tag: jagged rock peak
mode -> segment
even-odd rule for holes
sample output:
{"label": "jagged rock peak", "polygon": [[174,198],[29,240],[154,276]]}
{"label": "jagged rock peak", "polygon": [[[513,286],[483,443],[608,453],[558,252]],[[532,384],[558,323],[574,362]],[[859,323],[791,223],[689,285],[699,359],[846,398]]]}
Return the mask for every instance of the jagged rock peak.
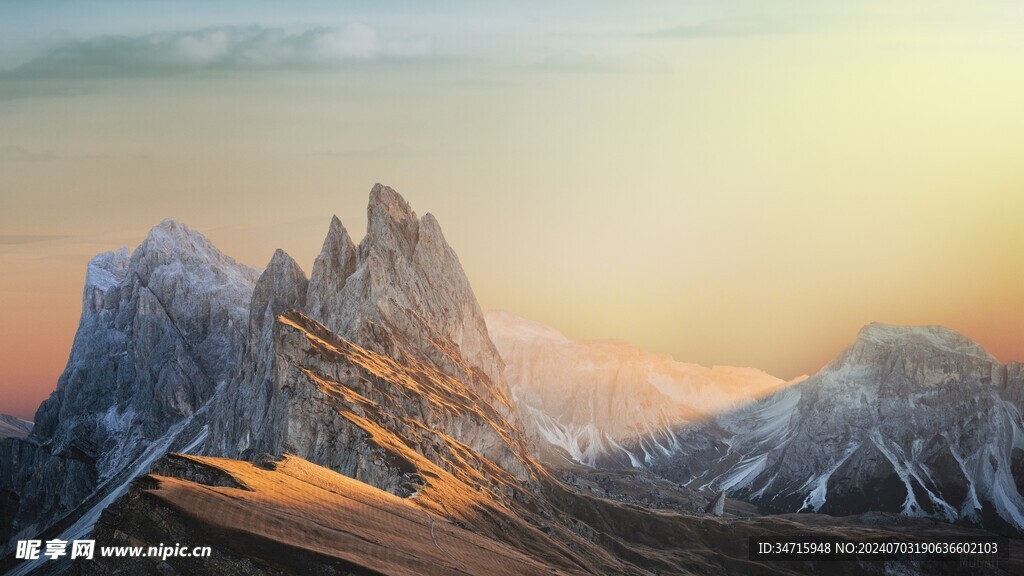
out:
{"label": "jagged rock peak", "polygon": [[164,219],[149,231],[146,240],[153,244],[170,248],[184,248],[194,244],[205,248],[212,245],[203,235],[193,230],[183,223],[173,219]]}
{"label": "jagged rock peak", "polygon": [[389,248],[401,250],[410,254],[418,242],[420,221],[406,200],[393,189],[378,182],[371,191],[368,207],[368,224],[365,242],[370,246],[384,244]]}
{"label": "jagged rock peak", "polygon": [[437,337],[449,340],[459,347],[464,360],[481,369],[496,383],[500,378],[500,359],[487,335],[482,313],[456,254],[447,243],[435,218],[430,213],[419,219],[406,201],[392,188],[377,183],[369,195],[367,232],[357,249],[339,220],[333,219],[322,250],[313,266],[306,306],[310,316],[341,336],[364,344],[376,338],[365,333],[375,325],[384,324],[416,344],[427,346]]}
{"label": "jagged rock peak", "polygon": [[217,264],[220,269],[232,276],[231,280],[236,281],[240,280],[250,283],[254,282],[259,274],[257,270],[239,263],[219,250],[204,235],[173,219],[166,219],[151,229],[147,236],[132,255],[132,266],[139,269],[134,271],[144,274],[147,270],[146,262],[166,263],[177,259],[185,263],[195,263],[206,262]]}
{"label": "jagged rock peak", "polygon": [[86,289],[95,288],[104,291],[121,282],[127,274],[130,261],[130,252],[126,247],[122,247],[118,250],[105,252],[97,255],[90,260],[87,267],[86,282]]}
{"label": "jagged rock peak", "polygon": [[972,356],[985,360],[996,361],[980,344],[957,332],[941,326],[900,326],[874,322],[862,328],[857,337],[857,341],[890,347],[919,347],[930,348],[943,352]]}
{"label": "jagged rock peak", "polygon": [[258,332],[261,326],[268,325],[276,315],[289,309],[304,309],[309,281],[304,272],[295,260],[281,249],[277,249],[255,285],[250,308],[250,332]]}
{"label": "jagged rock peak", "polygon": [[306,306],[312,317],[322,320],[327,317],[332,309],[338,309],[342,306],[341,297],[342,291],[348,278],[356,269],[358,262],[357,250],[349,234],[337,216],[333,216],[320,253],[314,263],[306,297]]}

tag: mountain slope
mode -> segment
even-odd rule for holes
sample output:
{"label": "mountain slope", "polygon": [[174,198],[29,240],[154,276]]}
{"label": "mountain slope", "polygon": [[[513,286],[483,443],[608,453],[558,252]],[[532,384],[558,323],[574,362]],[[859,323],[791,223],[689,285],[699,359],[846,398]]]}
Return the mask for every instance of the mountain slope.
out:
{"label": "mountain slope", "polygon": [[[680,449],[673,430],[687,423],[697,422],[783,387],[786,383],[759,370],[716,366],[712,368],[676,362],[666,355],[651,354],[626,343],[614,341],[572,341],[550,327],[504,312],[489,312],[486,317],[488,329],[506,364],[504,373],[526,428],[539,443],[548,443],[565,451],[573,460],[591,466],[650,466],[654,458],[666,456]],[[625,443],[635,446],[635,450],[623,448]]]}
{"label": "mountain slope", "polygon": [[[565,564],[557,532],[527,548],[509,540],[518,536],[511,526],[503,541],[446,518],[419,496],[403,499],[292,456],[249,463],[226,459],[170,455],[156,464],[150,474],[134,482],[131,492],[102,515],[94,535],[99,545],[154,546],[171,541],[187,546],[212,546],[212,555],[199,561],[187,558],[101,559],[75,564],[76,573],[96,576],[131,573],[230,574],[380,574],[402,576],[413,574],[658,574],[773,575],[814,574],[858,575],[907,574],[972,574],[979,568],[952,562],[756,562],[748,559],[747,537],[771,535],[784,539],[815,537],[835,541],[846,539],[872,541],[895,537],[905,540],[977,538],[980,532],[924,519],[903,519],[883,514],[838,518],[821,515],[730,519],[659,512],[562,490],[549,483],[546,497],[573,516],[577,531],[588,538],[576,542],[597,554],[583,565]],[[1016,574],[1023,570],[1021,541],[1010,540],[1009,558],[985,572],[993,574]],[[538,517],[543,533],[552,529],[551,521]],[[601,547],[615,554],[619,561],[610,564]]]}
{"label": "mountain slope", "polygon": [[977,344],[952,331],[936,327],[901,327],[873,324],[863,329],[854,343],[823,370],[803,383],[679,434],[687,455],[663,459],[654,468],[657,472],[687,484],[725,490],[776,512],[807,510],[842,515],[877,510],[978,524],[1014,532],[1024,529],[1024,500],[1019,492],[1024,483],[1024,426],[1019,399],[1024,382],[1018,365],[1002,366]]}
{"label": "mountain slope", "polygon": [[[179,542],[213,546],[216,556],[203,564],[120,561],[16,563],[9,555],[0,570],[111,574],[131,572],[246,574],[315,573],[386,574],[439,573],[698,574],[886,573],[883,564],[756,563],[747,558],[746,537],[764,534],[875,537],[978,534],[942,523],[887,514],[753,518],[750,504],[711,506],[717,487],[784,511],[809,502],[856,511],[888,506],[893,484],[885,462],[916,472],[925,489],[950,500],[959,480],[931,461],[902,458],[941,453],[945,445],[918,443],[913,433],[938,425],[956,437],[954,460],[998,519],[1007,477],[1019,477],[1020,368],[999,366],[978,347],[945,332],[878,328],[864,333],[852,350],[809,381],[790,387],[758,371],[692,367],[615,343],[570,343],[555,331],[512,318],[496,347],[462,267],[432,215],[419,218],[396,192],[379,184],[370,192],[367,233],[357,246],[335,217],[309,276],[280,249],[261,274],[234,263],[197,234],[174,222],[162,223],[129,259],[127,251],[100,255],[90,267],[79,334],[59,390],[39,409],[39,424],[27,438],[0,441],[0,485],[7,536],[72,539],[94,532],[99,545]],[[530,408],[563,425],[597,430],[595,442],[564,442],[601,465],[644,466],[678,482],[652,478],[649,470],[606,471],[538,462],[536,441],[552,430]],[[957,423],[970,406],[980,418],[1004,413],[993,430],[978,422]],[[506,344],[522,356],[506,366],[497,352]],[[828,448],[850,447],[848,458],[829,460]],[[910,423],[910,433],[885,424],[895,416]],[[690,511],[726,509],[723,518]],[[794,487],[801,474],[818,482]],[[910,417],[901,400],[913,400]]]}
{"label": "mountain slope", "polygon": [[32,422],[27,421],[5,414],[0,414],[0,440],[7,438],[18,438],[22,439],[28,436],[33,426]]}
{"label": "mountain slope", "polygon": [[[551,574],[551,568],[515,549],[461,527],[421,505],[422,499],[404,499],[292,456],[259,465],[229,459],[171,456],[159,464],[134,495],[106,513],[95,536],[102,541],[114,538],[114,529],[128,532],[134,538],[154,542],[170,536],[152,521],[160,516],[163,526],[172,526],[174,542],[218,542],[216,560],[182,561],[178,569],[186,567],[189,574],[223,574],[236,567],[250,574],[270,572],[253,559],[292,573],[312,573],[318,569],[342,574],[371,566],[375,572],[399,575],[484,573],[499,575]],[[85,574],[104,574],[115,569],[145,572],[149,565],[145,560],[132,563],[101,561],[81,564]],[[243,525],[232,521],[240,516],[248,519]]]}
{"label": "mountain slope", "polygon": [[95,495],[95,490],[113,490],[124,484],[111,481],[145,461],[150,446],[171,446],[173,437],[204,405],[233,370],[239,356],[255,272],[220,253],[204,236],[168,219],[154,228],[131,256],[126,249],[97,256],[89,263],[83,295],[83,310],[68,363],[54,393],[38,409],[33,430],[27,438],[0,440],[0,492],[7,496],[2,499],[3,541],[16,535],[31,536]]}

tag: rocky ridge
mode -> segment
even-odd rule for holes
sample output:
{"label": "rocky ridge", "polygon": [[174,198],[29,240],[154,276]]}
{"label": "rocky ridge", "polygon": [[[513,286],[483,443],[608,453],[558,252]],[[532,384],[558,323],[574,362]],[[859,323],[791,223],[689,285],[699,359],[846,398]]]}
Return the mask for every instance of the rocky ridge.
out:
{"label": "rocky ridge", "polygon": [[811,511],[840,515],[884,511],[978,525],[1015,534],[1024,529],[1024,428],[1020,399],[1024,384],[1020,364],[1002,365],[977,344],[954,332],[940,327],[901,327],[873,324],[864,328],[852,345],[812,378],[712,421],[678,432],[683,453],[659,460],[651,469],[690,487],[728,491],[729,495],[746,499],[771,512]]}
{"label": "rocky ridge", "polygon": [[629,344],[616,341],[573,341],[551,328],[506,312],[489,312],[486,317],[488,329],[505,362],[504,375],[527,431],[539,445],[550,445],[574,461],[593,467],[649,467],[656,459],[681,450],[674,430],[707,419],[784,387],[788,383],[757,369],[716,366],[711,368],[673,361],[669,356],[649,353]]}
{"label": "rocky ridge", "polygon": [[82,315],[69,360],[53,394],[39,406],[32,431],[25,439],[10,438],[0,441],[0,492],[6,496],[2,512],[3,539],[31,536],[72,511],[101,490],[114,490],[111,480],[140,463],[151,447],[172,443],[174,435],[201,409],[233,371],[240,352],[256,272],[219,252],[204,236],[170,219],[153,228],[139,247],[130,255],[126,248],[98,255],[88,265],[84,290]]}

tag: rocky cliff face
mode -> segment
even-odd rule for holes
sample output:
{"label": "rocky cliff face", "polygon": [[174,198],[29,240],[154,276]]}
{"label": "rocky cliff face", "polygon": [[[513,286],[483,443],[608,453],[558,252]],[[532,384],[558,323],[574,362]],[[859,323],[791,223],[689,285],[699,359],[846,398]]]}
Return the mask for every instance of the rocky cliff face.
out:
{"label": "rocky cliff face", "polygon": [[805,510],[842,515],[879,510],[1018,531],[1024,528],[1024,500],[1019,492],[1024,485],[1024,436],[1019,399],[1024,382],[1018,365],[1002,366],[980,346],[957,333],[937,327],[901,327],[873,324],[863,329],[854,344],[816,375],[796,386],[770,396],[753,405],[680,433],[686,454],[659,461],[654,470],[693,486],[720,489],[757,503],[767,510],[789,512]]}
{"label": "rocky cliff face", "polygon": [[[334,218],[310,279],[286,253],[277,251],[261,276],[222,255],[205,238],[170,220],[156,227],[131,257],[126,251],[98,256],[90,265],[80,328],[68,367],[53,397],[40,407],[36,430],[25,442],[5,441],[1,466],[7,536],[36,533],[66,514],[67,534],[87,531],[102,509],[127,489],[127,483],[169,449],[201,450],[209,454],[251,458],[292,453],[398,495],[475,491],[489,494],[494,503],[541,506],[538,496],[528,490],[538,473],[503,388],[501,361],[487,335],[483,316],[457,258],[431,214],[420,219],[392,189],[377,184],[370,194],[367,234],[357,249],[338,219]],[[448,501],[446,516],[498,529],[480,520],[479,506]]]}
{"label": "rocky cliff face", "polygon": [[481,311],[458,260],[431,214],[418,219],[407,203],[391,189],[378,185],[371,191],[366,236],[357,249],[338,218],[333,218],[309,282],[291,259],[279,251],[256,284],[250,315],[250,330],[242,369],[218,400],[206,452],[233,457],[292,453],[397,494],[410,494],[423,484],[410,460],[409,447],[452,474],[489,468],[494,478],[476,477],[474,488],[507,492],[503,482],[528,480],[528,447],[522,443],[501,380],[502,364],[487,335]]}
{"label": "rocky cliff face", "polygon": [[[904,526],[906,533],[953,528],[924,520],[893,520],[898,513],[1018,530],[1022,527],[1024,368],[1001,365],[971,341],[944,329],[870,326],[840,358],[807,381],[789,386],[756,370],[688,366],[617,343],[573,343],[549,328],[504,315],[485,321],[456,255],[431,214],[419,218],[396,192],[378,184],[370,194],[367,234],[357,246],[335,217],[309,277],[285,252],[276,251],[262,274],[233,262],[198,234],[171,220],[158,225],[136,251],[101,254],[89,265],[82,318],[67,369],[28,437],[0,439],[0,502],[4,540],[43,533],[68,540],[95,531],[102,543],[191,541],[198,534],[228,551],[205,569],[207,573],[366,572],[419,573],[426,557],[454,573],[487,573],[476,554],[488,549],[547,573],[820,573],[824,567],[808,563],[779,568],[747,562],[746,535],[812,531],[892,536],[877,525]],[[748,504],[725,500],[726,491],[776,511],[809,510],[843,515],[881,509],[895,514],[811,521],[727,518]],[[530,435],[591,466],[624,466],[626,471],[573,466],[554,471],[534,460]],[[115,561],[78,566],[86,573],[115,574],[129,566]],[[384,565],[377,558],[404,542],[419,548]],[[168,565],[140,562],[132,569],[166,572]],[[854,565],[853,573],[884,573],[885,567]],[[237,517],[264,518],[259,526],[240,525]],[[203,457],[165,456],[168,452],[203,452]],[[438,540],[465,547],[446,554]],[[11,573],[23,574],[37,566],[23,562]],[[284,564],[272,565],[277,552],[288,555]]]}
{"label": "rocky cliff face", "polygon": [[615,341],[572,341],[550,327],[504,312],[490,312],[486,318],[488,329],[506,364],[504,373],[525,426],[540,445],[549,444],[560,449],[573,460],[590,466],[607,467],[623,466],[645,467],[681,449],[674,430],[691,423],[698,422],[783,387],[786,383],[759,370],[717,366],[712,368],[676,362],[667,356],[649,353],[627,343]]}
{"label": "rocky cliff face", "polygon": [[155,227],[131,256],[126,249],[97,256],[89,263],[83,295],[83,311],[68,363],[52,396],[39,407],[33,432],[24,440],[8,439],[0,442],[0,488],[7,496],[1,509],[8,536],[34,533],[75,508],[106,482],[123,472],[203,406],[235,368],[243,342],[255,272],[223,255],[205,237],[170,219]]}
{"label": "rocky cliff face", "polygon": [[373,340],[373,325],[386,325],[408,338],[411,346],[430,351],[433,361],[453,372],[465,371],[466,366],[457,366],[442,350],[434,351],[433,339],[441,338],[454,344],[469,367],[482,371],[492,383],[501,381],[501,360],[489,337],[482,313],[456,254],[447,243],[435,218],[430,213],[418,219],[406,201],[390,188],[379,184],[371,190],[366,235],[356,250],[339,220],[333,219],[322,251],[315,263],[309,289],[309,315],[337,334],[354,341]]}

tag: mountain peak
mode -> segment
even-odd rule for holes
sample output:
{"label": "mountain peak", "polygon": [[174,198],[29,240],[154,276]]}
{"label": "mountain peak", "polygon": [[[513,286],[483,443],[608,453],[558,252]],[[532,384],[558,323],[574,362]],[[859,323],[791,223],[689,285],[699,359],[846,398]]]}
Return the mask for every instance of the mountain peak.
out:
{"label": "mountain peak", "polygon": [[469,363],[483,369],[494,382],[500,378],[500,360],[488,336],[482,313],[456,254],[447,243],[436,219],[430,213],[420,219],[403,197],[390,187],[377,183],[369,194],[367,232],[357,249],[339,219],[333,218],[321,252],[313,266],[306,306],[309,315],[336,333],[357,342],[362,342],[360,333],[370,331],[373,324],[384,323],[417,342],[437,337],[447,338],[461,348],[461,353]]}
{"label": "mountain peak", "polygon": [[103,292],[121,282],[127,274],[130,258],[130,253],[126,247],[122,247],[115,251],[109,251],[97,255],[90,260],[87,267],[86,282],[86,289],[95,288]]}
{"label": "mountain peak", "polygon": [[312,317],[322,322],[328,322],[344,305],[342,292],[348,279],[354,272],[358,263],[357,250],[348,232],[338,217],[333,215],[320,253],[313,264],[306,299],[306,307]]}
{"label": "mountain peak", "polygon": [[419,230],[419,219],[406,200],[393,189],[378,183],[371,190],[367,212],[368,216],[367,232],[364,241],[370,247],[397,249],[407,254],[411,254],[418,240]]}
{"label": "mountain peak", "polygon": [[147,235],[146,240],[161,244],[167,246],[187,246],[191,244],[210,244],[206,238],[183,223],[173,219],[168,218],[163,220],[151,229]]}
{"label": "mountain peak", "polygon": [[186,225],[174,219],[164,219],[150,230],[139,248],[145,251],[154,250],[162,252],[187,250],[207,254],[211,249],[216,250],[208,240],[201,234],[194,231]]}
{"label": "mountain peak", "polygon": [[380,183],[376,183],[370,193],[369,210],[382,209],[388,212],[391,217],[398,220],[417,217],[408,202],[396,191],[392,188]]}
{"label": "mountain peak", "polygon": [[269,325],[277,314],[289,309],[296,308],[300,309],[305,305],[308,283],[305,273],[294,259],[281,249],[277,249],[255,285],[250,305],[249,319],[251,336],[260,332],[264,326]]}
{"label": "mountain peak", "polygon": [[145,279],[154,268],[167,265],[180,266],[195,271],[203,269],[202,275],[208,275],[210,269],[217,269],[215,283],[227,280],[233,283],[253,284],[259,275],[259,271],[238,262],[223,253],[202,234],[173,219],[165,219],[151,229],[146,237],[131,256],[131,270]]}
{"label": "mountain peak", "polygon": [[953,330],[940,326],[903,326],[874,322],[862,328],[859,333],[857,338],[859,342],[867,342],[888,347],[922,347],[935,349],[944,352],[972,356],[987,360],[996,361],[982,346],[965,336]]}

